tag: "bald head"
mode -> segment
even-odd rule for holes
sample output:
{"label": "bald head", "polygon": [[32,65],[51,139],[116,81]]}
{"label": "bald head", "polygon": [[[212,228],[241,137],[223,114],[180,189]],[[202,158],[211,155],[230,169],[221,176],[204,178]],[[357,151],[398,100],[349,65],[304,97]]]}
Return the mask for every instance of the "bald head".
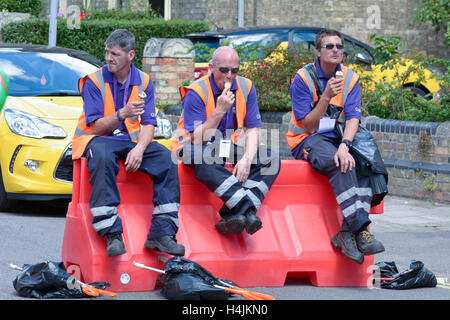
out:
{"label": "bald head", "polygon": [[223,46],[216,49],[208,66],[209,70],[213,75],[216,87],[220,90],[224,90],[225,83],[233,83],[233,82],[237,75],[237,71],[231,71],[234,70],[239,70],[239,57],[235,49],[229,46]]}
{"label": "bald head", "polygon": [[239,57],[236,51],[233,47],[229,46],[222,46],[215,50],[212,57],[211,62],[214,66],[215,65],[219,64],[221,59],[236,59],[237,63],[239,63]]}

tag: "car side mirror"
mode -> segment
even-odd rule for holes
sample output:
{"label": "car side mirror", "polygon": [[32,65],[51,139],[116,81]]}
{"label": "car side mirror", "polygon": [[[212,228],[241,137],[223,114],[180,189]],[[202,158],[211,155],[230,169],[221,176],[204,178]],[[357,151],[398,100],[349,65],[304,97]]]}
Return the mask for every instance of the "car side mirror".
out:
{"label": "car side mirror", "polygon": [[368,53],[363,51],[364,52],[358,52],[355,56],[356,60],[359,62],[370,65],[373,61],[373,57]]}

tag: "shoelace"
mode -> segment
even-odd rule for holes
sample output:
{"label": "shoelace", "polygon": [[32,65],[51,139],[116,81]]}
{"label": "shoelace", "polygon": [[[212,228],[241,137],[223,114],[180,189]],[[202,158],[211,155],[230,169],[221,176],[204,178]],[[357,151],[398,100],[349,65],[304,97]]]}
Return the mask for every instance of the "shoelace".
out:
{"label": "shoelace", "polygon": [[373,238],[371,233],[368,231],[362,231],[359,233],[368,243],[372,242]]}

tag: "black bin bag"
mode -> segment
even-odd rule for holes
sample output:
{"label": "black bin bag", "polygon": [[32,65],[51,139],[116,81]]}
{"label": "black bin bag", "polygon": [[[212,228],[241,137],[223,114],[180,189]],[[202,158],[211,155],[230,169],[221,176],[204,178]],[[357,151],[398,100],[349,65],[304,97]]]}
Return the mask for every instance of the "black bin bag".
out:
{"label": "black bin bag", "polygon": [[24,297],[44,299],[51,298],[79,298],[87,296],[81,291],[80,286],[72,286],[67,284],[71,282],[70,277],[67,273],[64,264],[61,262],[46,261],[32,265],[25,264],[22,271],[19,273],[13,281],[13,286],[20,296]]}
{"label": "black bin bag", "polygon": [[173,300],[225,300],[229,298],[230,294],[222,289],[214,287],[195,274],[187,273],[180,273],[178,274],[162,275],[159,280],[163,285],[161,293],[166,299]]}
{"label": "black bin bag", "polygon": [[[63,262],[58,262],[47,261],[31,265],[25,264],[20,272],[13,281],[13,285],[18,294],[23,297],[43,299],[58,298],[80,298],[91,297],[84,293],[80,285],[77,285],[77,280],[68,274],[64,265]],[[98,289],[104,289],[110,284],[105,282],[94,282],[89,284]]]}
{"label": "black bin bag", "polygon": [[427,269],[421,261],[411,260],[410,269],[400,272],[398,270],[394,262],[380,262],[375,265],[379,269],[381,278],[393,278],[393,280],[380,280],[381,288],[390,289],[397,289],[397,290],[428,287],[435,287],[437,284],[437,280],[433,272]]}
{"label": "black bin bag", "polygon": [[194,261],[179,256],[171,258],[167,261],[164,267],[165,274],[161,275],[159,280],[163,287],[161,291],[162,295],[168,299],[173,300],[226,300],[232,295],[222,288],[229,286],[233,287],[237,285],[231,281],[214,277],[210,272]]}

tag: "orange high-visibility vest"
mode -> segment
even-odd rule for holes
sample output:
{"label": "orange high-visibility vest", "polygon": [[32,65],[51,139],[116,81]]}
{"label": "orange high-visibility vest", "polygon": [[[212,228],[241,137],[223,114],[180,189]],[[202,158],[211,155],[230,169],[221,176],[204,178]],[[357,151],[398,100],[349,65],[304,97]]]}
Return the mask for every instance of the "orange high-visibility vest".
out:
{"label": "orange high-visibility vest", "polygon": [[[236,106],[237,128],[230,138],[236,145],[243,145],[243,139],[244,129],[243,129],[246,112],[246,107],[248,96],[252,87],[252,81],[244,77],[236,76],[238,88],[236,91]],[[192,83],[190,86],[184,87],[180,87],[180,93],[183,100],[188,90],[194,90],[200,97],[205,105],[207,120],[215,110],[215,105],[214,96],[210,82],[209,75],[206,75]],[[184,119],[182,114],[178,123],[176,132],[172,139],[172,150],[177,150],[185,143],[190,142],[190,135],[185,133],[184,126]]]}
{"label": "orange high-visibility vest", "polygon": [[[104,81],[102,72],[102,68],[94,73],[88,75],[83,78],[79,79],[79,90],[81,94],[84,85],[88,77],[90,78],[100,91],[103,99],[104,107],[104,117],[114,114],[115,112],[114,102],[109,83]],[[89,141],[97,135],[93,134],[90,127],[86,125],[84,109],[80,116],[75,133],[72,140],[72,159],[74,160],[81,157]],[[125,119],[125,124],[131,141],[137,142],[141,127],[139,117],[134,117]],[[132,90],[128,102],[134,101],[138,101],[138,93],[146,90],[148,86],[150,79],[149,75],[139,70],[138,70],[141,80],[141,84],[132,86]],[[110,133],[105,133],[101,135],[107,135]]]}
{"label": "orange high-visibility vest", "polygon": [[[344,81],[344,89],[330,100],[330,104],[344,108],[344,106],[348,95],[353,89],[359,78],[359,76],[352,70],[345,66],[341,65]],[[302,120],[296,120],[295,118],[294,111],[292,110],[290,122],[288,126],[288,131],[286,136],[289,147],[292,150],[302,142],[305,138],[312,133],[307,133],[302,124]],[[302,68],[297,72],[308,87],[314,102],[318,101],[317,91],[312,79],[306,69]],[[345,123],[345,118],[343,110],[337,120],[340,123]]]}

